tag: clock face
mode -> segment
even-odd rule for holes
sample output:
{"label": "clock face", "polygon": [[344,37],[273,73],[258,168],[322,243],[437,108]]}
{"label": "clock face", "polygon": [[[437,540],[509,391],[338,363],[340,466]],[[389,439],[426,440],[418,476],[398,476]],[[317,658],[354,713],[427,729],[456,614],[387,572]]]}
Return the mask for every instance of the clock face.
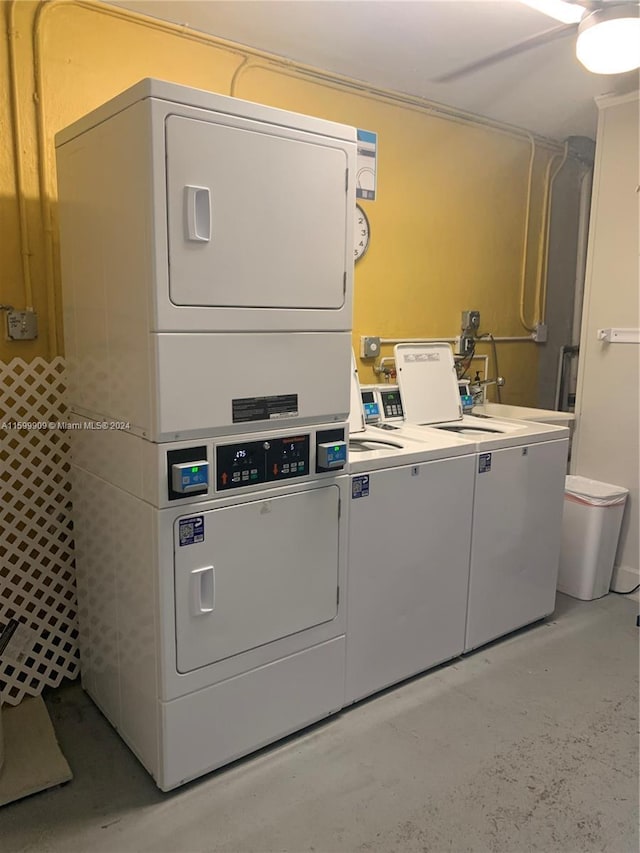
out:
{"label": "clock face", "polygon": [[364,210],[358,205],[356,205],[355,214],[354,243],[354,261],[358,261],[365,253],[368,247],[370,238],[370,225]]}

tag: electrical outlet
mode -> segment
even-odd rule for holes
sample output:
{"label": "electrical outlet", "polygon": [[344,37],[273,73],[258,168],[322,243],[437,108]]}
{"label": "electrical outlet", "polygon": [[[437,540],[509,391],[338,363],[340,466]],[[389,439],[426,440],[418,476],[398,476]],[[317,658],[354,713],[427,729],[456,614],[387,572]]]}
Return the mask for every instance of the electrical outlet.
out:
{"label": "electrical outlet", "polygon": [[361,347],[360,356],[363,358],[377,358],[380,354],[380,337],[374,336],[361,336]]}

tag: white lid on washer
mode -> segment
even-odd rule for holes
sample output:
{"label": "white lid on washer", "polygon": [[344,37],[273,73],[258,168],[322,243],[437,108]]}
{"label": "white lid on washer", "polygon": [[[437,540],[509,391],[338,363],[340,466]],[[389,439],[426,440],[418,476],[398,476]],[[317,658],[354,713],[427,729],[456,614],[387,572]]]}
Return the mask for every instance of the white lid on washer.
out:
{"label": "white lid on washer", "polygon": [[403,404],[406,421],[418,424],[432,424],[460,420],[463,415],[452,350],[450,344],[437,342],[420,344],[397,344],[394,349],[397,377]]}

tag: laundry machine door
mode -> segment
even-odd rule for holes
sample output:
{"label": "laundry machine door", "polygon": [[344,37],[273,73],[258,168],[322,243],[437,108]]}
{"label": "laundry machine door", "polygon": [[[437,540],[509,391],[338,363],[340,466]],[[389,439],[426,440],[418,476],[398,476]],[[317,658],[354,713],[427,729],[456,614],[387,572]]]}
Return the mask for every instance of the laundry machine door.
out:
{"label": "laundry machine door", "polygon": [[347,248],[348,225],[354,211],[347,206],[347,153],[342,147],[323,138],[235,119],[236,127],[173,114],[166,119],[167,191],[170,297],[174,305],[253,308],[340,309],[345,301],[346,264],[352,253]]}
{"label": "laundry machine door", "polygon": [[174,532],[176,651],[178,672],[187,672],[222,660],[332,620],[337,616],[339,510],[339,489],[331,485],[224,507],[176,519]]}
{"label": "laundry machine door", "polygon": [[465,649],[470,650],[550,614],[554,610],[560,546],[568,440],[564,439],[502,449],[479,455],[475,487],[469,591]]}
{"label": "laundry machine door", "polygon": [[362,477],[353,477],[349,520],[350,528],[349,546],[346,697],[348,704],[463,653],[468,580],[474,469],[474,456],[464,456],[446,460],[430,461],[414,466],[402,466],[369,472],[366,492],[354,487]]}

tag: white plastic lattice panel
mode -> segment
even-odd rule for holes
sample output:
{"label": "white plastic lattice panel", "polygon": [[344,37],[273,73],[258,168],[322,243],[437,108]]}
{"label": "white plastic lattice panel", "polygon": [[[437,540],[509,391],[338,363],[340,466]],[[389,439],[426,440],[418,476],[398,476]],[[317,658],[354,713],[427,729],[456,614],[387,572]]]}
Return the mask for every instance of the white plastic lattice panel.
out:
{"label": "white plastic lattice panel", "polygon": [[0,365],[0,629],[15,620],[22,625],[21,633],[28,638],[23,655],[11,656],[6,651],[0,658],[0,699],[14,706],[26,695],[37,696],[46,685],[57,686],[64,677],[76,678],[80,669],[77,639],[77,607],[73,555],[70,489],[69,441],[63,425],[66,417],[65,393],[66,387],[64,359],[58,357],[51,362],[38,358],[28,363],[19,358]]}

